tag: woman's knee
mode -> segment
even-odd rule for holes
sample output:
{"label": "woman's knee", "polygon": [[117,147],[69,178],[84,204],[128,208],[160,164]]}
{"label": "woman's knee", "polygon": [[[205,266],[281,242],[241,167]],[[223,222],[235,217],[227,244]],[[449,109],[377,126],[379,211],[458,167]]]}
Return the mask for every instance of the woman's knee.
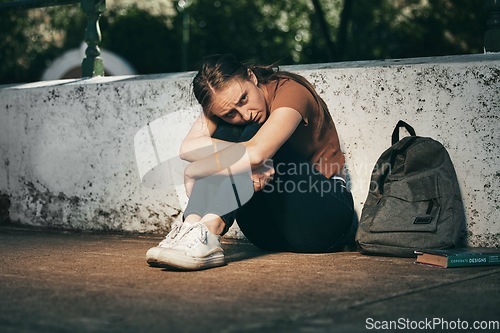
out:
{"label": "woman's knee", "polygon": [[244,142],[250,140],[257,132],[261,125],[257,123],[255,123],[245,126],[238,126],[229,124],[224,122],[220,122],[212,136],[213,138],[231,142]]}

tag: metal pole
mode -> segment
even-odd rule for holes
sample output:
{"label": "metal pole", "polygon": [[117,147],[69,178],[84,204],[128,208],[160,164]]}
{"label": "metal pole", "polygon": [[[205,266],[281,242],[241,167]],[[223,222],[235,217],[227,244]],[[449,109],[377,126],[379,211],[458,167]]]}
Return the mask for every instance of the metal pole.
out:
{"label": "metal pole", "polygon": [[105,0],[81,0],[81,7],[87,17],[87,26],[85,32],[85,41],[88,46],[85,52],[86,56],[83,60],[82,65],[82,77],[104,76],[105,75],[103,60],[99,57],[100,53],[99,44],[101,40],[101,35],[99,25],[99,18],[106,8]]}

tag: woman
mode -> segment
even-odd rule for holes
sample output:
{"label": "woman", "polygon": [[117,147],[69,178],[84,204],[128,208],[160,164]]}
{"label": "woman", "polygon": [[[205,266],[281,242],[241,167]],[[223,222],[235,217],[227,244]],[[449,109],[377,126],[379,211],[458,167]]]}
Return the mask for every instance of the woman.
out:
{"label": "woman", "polygon": [[[337,250],[350,231],[354,213],[352,197],[343,178],[344,158],[334,124],[326,105],[308,81],[299,75],[282,71],[273,66],[245,66],[230,55],[214,55],[204,59],[193,81],[194,93],[204,112],[195,122],[183,142],[180,152],[181,158],[190,162],[185,171],[186,190],[190,198],[184,214],[184,223],[173,226],[171,231],[161,243],[147,252],[147,260],[150,265],[168,266],[189,270],[202,269],[224,265],[224,256],[219,239],[236,219],[241,230],[252,243],[264,250],[304,252],[324,252]],[[251,186],[251,196],[245,196],[247,186]]]}

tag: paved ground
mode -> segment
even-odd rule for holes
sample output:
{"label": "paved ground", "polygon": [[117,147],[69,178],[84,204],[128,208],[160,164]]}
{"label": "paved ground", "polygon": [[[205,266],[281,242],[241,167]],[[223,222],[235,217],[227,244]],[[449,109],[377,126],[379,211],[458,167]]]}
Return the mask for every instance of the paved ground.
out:
{"label": "paved ground", "polygon": [[0,232],[0,332],[298,332],[385,332],[382,326],[394,320],[400,325],[398,332],[441,332],[446,323],[430,327],[431,321],[447,320],[449,328],[469,326],[468,330],[457,330],[463,332],[491,332],[500,330],[472,330],[473,321],[500,321],[500,267],[441,269],[414,264],[412,259],[363,256],[355,252],[321,254],[265,253],[246,243],[224,244],[228,266],[197,272],[181,272],[148,267],[144,259],[145,251],[158,242],[160,238],[151,236],[97,234],[45,231],[2,225]]}

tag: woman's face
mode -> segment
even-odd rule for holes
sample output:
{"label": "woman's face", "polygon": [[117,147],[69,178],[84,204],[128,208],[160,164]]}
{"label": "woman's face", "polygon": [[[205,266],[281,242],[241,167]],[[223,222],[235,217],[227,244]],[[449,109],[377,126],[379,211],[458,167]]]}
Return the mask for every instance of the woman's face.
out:
{"label": "woman's face", "polygon": [[268,117],[267,105],[264,93],[258,86],[258,82],[253,72],[249,71],[250,76],[248,80],[234,79],[228,83],[226,87],[216,93],[212,110],[214,115],[231,124],[238,125],[243,125],[253,123],[263,124]]}

